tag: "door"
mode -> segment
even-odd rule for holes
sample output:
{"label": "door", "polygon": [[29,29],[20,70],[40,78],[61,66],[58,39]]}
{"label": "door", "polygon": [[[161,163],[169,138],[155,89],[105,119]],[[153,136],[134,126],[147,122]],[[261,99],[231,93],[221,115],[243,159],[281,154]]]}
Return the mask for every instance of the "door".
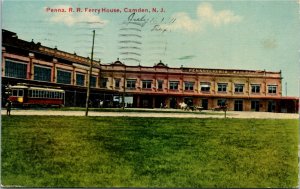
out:
{"label": "door", "polygon": [[176,98],[170,98],[170,108],[177,108],[177,102]]}
{"label": "door", "polygon": [[275,112],[276,104],[274,101],[269,101],[268,104],[268,112]]}
{"label": "door", "polygon": [[202,106],[204,110],[208,110],[208,99],[202,99]]}
{"label": "door", "polygon": [[155,108],[165,108],[166,106],[166,98],[162,96],[158,96],[156,97],[155,98]]}
{"label": "door", "polygon": [[243,100],[235,100],[234,103],[234,111],[243,111]]}
{"label": "door", "polygon": [[251,101],[251,110],[253,111],[257,111],[258,113],[260,105],[258,100],[253,100],[255,101]]}
{"label": "door", "polygon": [[193,98],[189,97],[185,97],[184,100],[185,104],[187,104],[189,106],[193,106]]}

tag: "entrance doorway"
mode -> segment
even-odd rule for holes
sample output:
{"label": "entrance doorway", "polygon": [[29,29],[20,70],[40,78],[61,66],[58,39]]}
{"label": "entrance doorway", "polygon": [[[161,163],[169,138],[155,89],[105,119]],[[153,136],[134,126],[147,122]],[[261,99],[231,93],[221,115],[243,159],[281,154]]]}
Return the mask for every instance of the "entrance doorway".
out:
{"label": "entrance doorway", "polygon": [[172,97],[170,99],[170,108],[177,108],[177,102],[176,98]]}
{"label": "entrance doorway", "polygon": [[276,104],[275,101],[269,101],[268,104],[268,112],[275,112],[276,108]]}
{"label": "entrance doorway", "polygon": [[202,106],[204,110],[208,110],[208,99],[202,99]]}
{"label": "entrance doorway", "polygon": [[152,107],[153,105],[153,97],[151,96],[141,96],[140,101],[140,106],[143,108],[154,108]]}
{"label": "entrance doorway", "polygon": [[259,105],[260,102],[257,100],[253,100],[252,102],[251,100],[251,111],[255,111],[259,112],[260,103]]}
{"label": "entrance doorway", "polygon": [[165,108],[166,106],[166,97],[162,96],[158,96],[156,97],[155,98],[155,108]]}
{"label": "entrance doorway", "polygon": [[234,111],[243,111],[243,100],[235,100],[234,103]]}
{"label": "entrance doorway", "polygon": [[189,106],[193,106],[193,98],[189,97],[185,97],[184,99],[184,103],[188,105]]}

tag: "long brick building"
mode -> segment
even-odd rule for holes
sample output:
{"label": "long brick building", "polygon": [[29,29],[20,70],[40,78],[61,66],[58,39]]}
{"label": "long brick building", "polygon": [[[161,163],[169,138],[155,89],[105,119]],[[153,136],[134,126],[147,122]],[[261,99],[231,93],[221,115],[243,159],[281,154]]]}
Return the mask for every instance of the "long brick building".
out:
{"label": "long brick building", "polygon": [[[99,101],[104,102],[104,107],[114,107],[119,105],[124,94],[126,107],[158,108],[162,106],[169,108],[178,108],[178,104],[181,102],[196,106],[200,106],[206,109],[210,109],[227,104],[229,110],[242,111],[298,112],[299,100],[295,97],[282,97],[282,76],[281,71],[273,72],[261,70],[210,69],[181,67],[177,68],[171,67],[161,61],[159,61],[152,66],[130,66],[125,64],[118,60],[110,64],[104,64],[94,60],[91,76],[91,99],[95,107]],[[5,87],[19,83],[23,83],[35,85],[59,87],[65,91],[65,106],[84,106],[86,93],[87,79],[89,72],[90,59],[56,49],[43,46],[39,43],[30,42],[18,39],[17,34],[6,30],[2,30],[3,41],[2,42],[2,99],[6,98],[4,93]]]}

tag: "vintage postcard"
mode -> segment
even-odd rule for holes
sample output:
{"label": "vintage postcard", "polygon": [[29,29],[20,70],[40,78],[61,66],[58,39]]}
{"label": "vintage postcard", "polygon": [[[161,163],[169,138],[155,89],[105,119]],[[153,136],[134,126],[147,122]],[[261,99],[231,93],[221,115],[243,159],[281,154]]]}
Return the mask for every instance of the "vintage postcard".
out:
{"label": "vintage postcard", "polygon": [[296,0],[272,0],[268,1],[232,0],[213,1],[197,0],[144,0],[138,1],[74,0],[45,1],[29,0],[2,0],[1,5],[2,28],[1,53],[1,187],[49,187],[62,188],[66,187],[101,188],[111,187],[192,188],[289,188],[299,186],[298,170],[299,65],[300,27],[299,12],[300,2]]}

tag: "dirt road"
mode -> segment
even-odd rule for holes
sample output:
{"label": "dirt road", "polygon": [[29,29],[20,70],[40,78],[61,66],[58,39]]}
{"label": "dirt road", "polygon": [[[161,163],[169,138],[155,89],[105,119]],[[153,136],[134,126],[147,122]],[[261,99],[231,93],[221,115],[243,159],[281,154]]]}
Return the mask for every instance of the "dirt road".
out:
{"label": "dirt road", "polygon": [[[165,117],[188,118],[224,118],[224,112],[218,112],[215,114],[210,114],[211,110],[206,112],[209,114],[195,114],[190,112],[184,113],[183,112],[175,113],[181,110],[174,110],[174,113],[156,112],[150,112],[96,112],[90,111],[88,116],[108,116],[137,117]],[[265,119],[263,118],[270,119],[298,119],[300,115],[296,114],[282,113],[258,112],[245,112],[227,111],[227,118],[244,118]],[[36,110],[12,110],[11,115],[36,115],[59,116],[85,116],[85,111],[70,111]],[[1,110],[1,114],[4,115],[6,114],[6,110]]]}

